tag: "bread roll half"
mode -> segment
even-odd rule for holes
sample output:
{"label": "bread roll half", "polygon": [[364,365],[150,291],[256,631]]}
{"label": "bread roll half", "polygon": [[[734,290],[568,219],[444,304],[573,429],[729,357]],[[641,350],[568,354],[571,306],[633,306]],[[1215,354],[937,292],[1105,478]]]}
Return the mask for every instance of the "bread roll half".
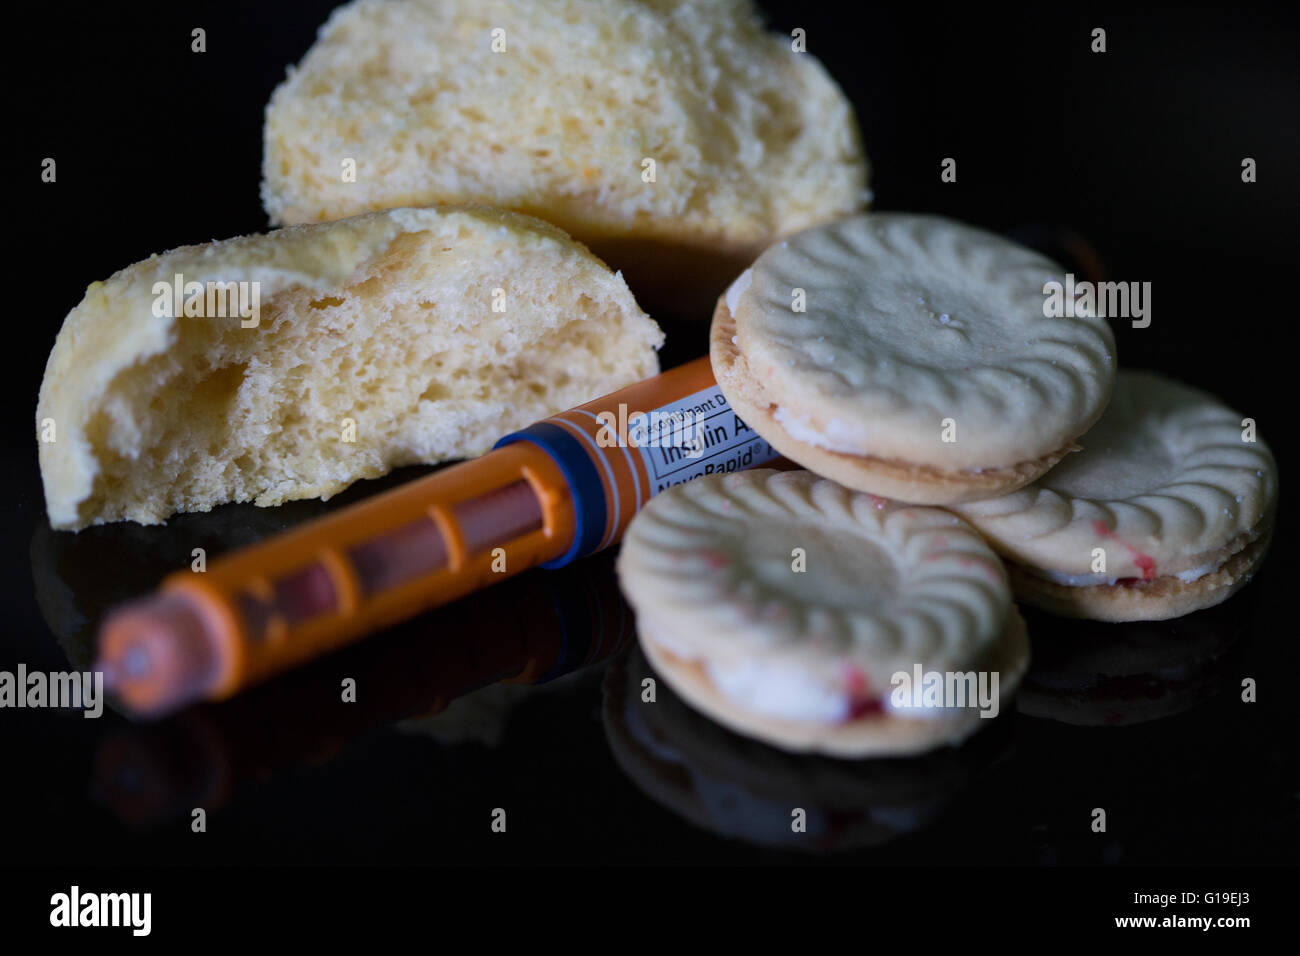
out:
{"label": "bread roll half", "polygon": [[532,218],[483,207],[394,210],[178,249],[143,260],[92,286],[64,322],[47,364],[37,410],[40,462],[49,519],[54,527],[72,529],[124,519],[151,525],[181,511],[205,511],[228,500],[273,505],[292,499],[331,496],[359,478],[377,476],[397,466],[479,455],[505,432],[656,373],[662,333],[637,305],[623,279],[559,229]]}
{"label": "bread roll half", "polygon": [[778,237],[863,208],[867,171],[851,105],[814,55],[803,49],[809,38],[765,32],[749,0],[360,0],[335,10],[301,63],[274,92],[266,111],[262,198],[273,223],[319,221],[395,206],[479,201],[542,217],[571,233],[626,276],[642,304],[652,311],[697,309],[702,321],[727,283]]}

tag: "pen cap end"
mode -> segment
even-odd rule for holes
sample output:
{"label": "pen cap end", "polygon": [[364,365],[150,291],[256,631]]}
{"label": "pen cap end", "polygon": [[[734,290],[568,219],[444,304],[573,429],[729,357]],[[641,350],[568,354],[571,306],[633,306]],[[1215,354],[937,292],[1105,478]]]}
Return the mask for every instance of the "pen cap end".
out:
{"label": "pen cap end", "polygon": [[102,624],[99,637],[99,662],[115,693],[130,709],[144,716],[159,716],[200,699],[216,678],[217,660],[211,637],[194,605],[184,595],[160,594],[129,603],[112,612]]}

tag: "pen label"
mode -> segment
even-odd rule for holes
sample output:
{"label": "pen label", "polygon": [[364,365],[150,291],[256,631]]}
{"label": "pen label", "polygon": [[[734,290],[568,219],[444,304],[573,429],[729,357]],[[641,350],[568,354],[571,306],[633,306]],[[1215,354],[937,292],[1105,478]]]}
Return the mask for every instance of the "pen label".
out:
{"label": "pen label", "polygon": [[731,472],[759,466],[778,457],[778,453],[734,412],[720,390],[714,385],[647,413],[633,413],[625,419],[630,443],[642,457],[650,483],[651,495],[702,476]]}

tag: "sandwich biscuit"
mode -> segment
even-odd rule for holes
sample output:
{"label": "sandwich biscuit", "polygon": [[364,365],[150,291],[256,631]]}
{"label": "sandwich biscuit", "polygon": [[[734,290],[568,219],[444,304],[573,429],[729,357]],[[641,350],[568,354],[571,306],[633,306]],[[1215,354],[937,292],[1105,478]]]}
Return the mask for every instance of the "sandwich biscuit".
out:
{"label": "sandwich biscuit", "polygon": [[[1027,664],[1028,646],[1023,622],[1012,605],[1001,562],[969,526],[940,509],[908,507],[849,490],[809,472],[760,470],[700,478],[653,498],[630,525],[618,561],[620,583],[636,614],[641,646],[654,667],[685,701],[734,731],[792,751],[812,751],[843,757],[910,754],[961,741],[994,715],[1014,689]],[[921,683],[936,674],[976,680],[962,685],[961,696],[921,698]]]}
{"label": "sandwich biscuit", "polygon": [[1052,261],[991,234],[933,216],[871,214],[808,230],[766,250],[717,303],[711,333],[711,360],[722,391],[739,414],[783,455],[848,487],[918,504],[948,504],[1004,494],[1036,479],[1063,458],[1101,414],[1111,391],[1115,366],[1114,339],[1104,319],[1091,316],[1047,318],[1043,285],[1061,277]]}
{"label": "sandwich biscuit", "polygon": [[1107,621],[1162,620],[1224,602],[1249,580],[1262,561],[1271,533],[1277,494],[1277,471],[1268,446],[1255,438],[1251,423],[1206,393],[1149,372],[1121,370],[1111,404],[1099,423],[1080,440],[1081,450],[1033,484],[1010,495],[952,508],[979,530],[1006,559],[1017,598],[1057,615]]}

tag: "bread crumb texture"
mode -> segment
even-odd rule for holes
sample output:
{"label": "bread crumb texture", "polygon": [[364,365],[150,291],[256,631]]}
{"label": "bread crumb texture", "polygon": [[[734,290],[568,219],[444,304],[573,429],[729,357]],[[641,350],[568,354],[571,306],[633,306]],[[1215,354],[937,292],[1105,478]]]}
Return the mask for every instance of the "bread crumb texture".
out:
{"label": "bread crumb texture", "polygon": [[[266,109],[263,202],[274,223],[321,221],[391,206],[483,202],[543,217],[598,249],[610,238],[673,242],[699,249],[760,247],[775,237],[862,208],[868,176],[850,103],[813,55],[792,50],[792,37],[765,31],[747,0],[361,0],[335,10],[299,67],[277,88]],[[348,158],[356,163],[356,182],[345,182],[340,170]],[[645,182],[646,160],[654,160],[654,182]]]}
{"label": "bread crumb texture", "polygon": [[[149,258],[93,285],[65,320],[47,364],[37,409],[38,431],[54,422],[54,441],[41,440],[39,454],[50,524],[70,529],[125,519],[152,525],[177,512],[205,511],[225,501],[250,501],[265,507],[298,498],[329,497],[360,478],[378,476],[398,466],[480,455],[507,432],[655,373],[662,332],[637,306],[623,279],[558,229],[532,218],[487,208],[400,209],[178,249]],[[173,284],[178,274],[187,282],[258,283],[260,311],[256,328],[239,317],[159,315],[157,283]]]}

